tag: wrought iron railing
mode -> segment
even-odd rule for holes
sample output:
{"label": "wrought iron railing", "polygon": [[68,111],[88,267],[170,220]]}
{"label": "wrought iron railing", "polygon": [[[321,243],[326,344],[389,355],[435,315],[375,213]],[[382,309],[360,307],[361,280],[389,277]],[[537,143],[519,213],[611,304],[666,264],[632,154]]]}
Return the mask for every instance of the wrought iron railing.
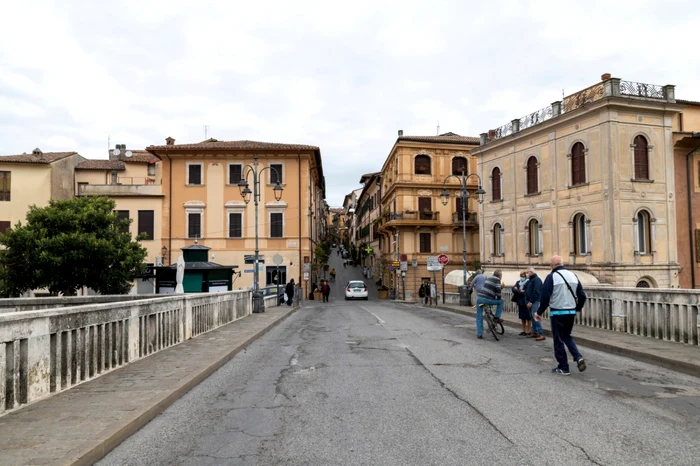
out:
{"label": "wrought iron railing", "polygon": [[510,123],[509,123],[498,128],[494,130],[493,137],[493,139],[499,139],[511,134],[513,134],[513,125],[511,121]]}
{"label": "wrought iron railing", "polygon": [[620,81],[620,94],[622,95],[647,98],[656,99],[664,99],[666,98],[664,90],[664,86],[649,84],[626,81]]}
{"label": "wrought iron railing", "polygon": [[535,126],[547,120],[551,119],[554,115],[554,110],[551,104],[548,106],[519,119],[519,131],[530,127]]}
{"label": "wrought iron railing", "polygon": [[603,98],[605,94],[603,82],[590,87],[564,98],[562,108],[562,112],[565,113],[577,109],[585,107],[588,104],[594,102]]}
{"label": "wrought iron railing", "polygon": [[[470,225],[475,224],[473,225],[478,225],[477,212],[467,212],[464,216],[466,224]],[[462,224],[463,214],[460,210],[459,212],[453,212],[452,217],[453,215],[453,223],[458,224]]]}

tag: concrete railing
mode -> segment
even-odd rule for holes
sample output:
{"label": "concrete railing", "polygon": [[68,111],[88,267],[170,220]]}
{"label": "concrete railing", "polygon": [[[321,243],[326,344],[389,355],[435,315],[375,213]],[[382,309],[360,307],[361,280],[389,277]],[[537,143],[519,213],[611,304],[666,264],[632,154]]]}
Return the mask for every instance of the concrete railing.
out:
{"label": "concrete railing", "polygon": [[[584,310],[577,315],[576,324],[597,328],[698,346],[699,342],[700,323],[698,319],[700,304],[700,290],[626,288],[586,285],[585,290],[588,298]],[[510,301],[512,295],[511,288],[507,286],[503,291],[504,307],[505,312],[518,313],[517,304]],[[455,293],[446,293],[446,303],[458,304],[459,296]]]}
{"label": "concrete railing", "polygon": [[148,295],[99,295],[77,296],[49,297],[17,298],[6,298],[0,299],[0,313],[30,311],[44,309],[51,309],[63,307],[69,307],[92,304],[141,300],[153,298],[162,298],[169,295],[162,295],[150,294]]}
{"label": "concrete railing", "polygon": [[[0,314],[0,413],[64,390],[114,369],[246,316],[251,312],[251,292],[247,290],[208,294],[177,295],[150,299]],[[265,301],[266,307],[277,305],[274,298]]]}

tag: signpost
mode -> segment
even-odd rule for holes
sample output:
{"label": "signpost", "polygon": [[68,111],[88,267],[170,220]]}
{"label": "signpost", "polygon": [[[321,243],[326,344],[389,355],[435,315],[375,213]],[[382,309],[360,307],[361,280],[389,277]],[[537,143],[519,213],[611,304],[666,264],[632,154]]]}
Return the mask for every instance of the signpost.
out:
{"label": "signpost", "polygon": [[445,254],[440,254],[438,257],[438,261],[439,263],[442,267],[441,276],[442,274],[442,296],[443,304],[445,304],[445,280],[444,267],[448,264],[449,260],[449,257]]}
{"label": "signpost", "polygon": [[428,256],[427,259],[427,270],[435,272],[436,271],[442,270],[442,266],[438,260],[439,256]]}
{"label": "signpost", "polygon": [[276,301],[279,306],[280,287],[280,265],[283,263],[284,259],[280,254],[275,254],[273,257],[273,262],[276,266],[276,272],[277,292],[277,296]]}

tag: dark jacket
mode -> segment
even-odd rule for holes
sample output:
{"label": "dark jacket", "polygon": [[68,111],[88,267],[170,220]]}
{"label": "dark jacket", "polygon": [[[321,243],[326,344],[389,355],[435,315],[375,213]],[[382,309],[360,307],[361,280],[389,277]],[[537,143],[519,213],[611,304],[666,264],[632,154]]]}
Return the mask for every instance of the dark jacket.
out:
{"label": "dark jacket", "polygon": [[324,283],[321,288],[322,294],[329,295],[331,290],[329,285],[327,284],[329,283]]}
{"label": "dark jacket", "polygon": [[[521,291],[520,280],[512,287],[512,290],[513,296],[517,298],[517,301],[515,301],[518,306],[524,306],[528,303],[527,302],[525,298],[525,294],[520,292]],[[527,280],[525,284],[524,283],[523,289],[527,289]]]}
{"label": "dark jacket", "polygon": [[582,310],[587,297],[577,276],[562,266],[558,266],[546,278],[542,286],[539,314],[542,314],[551,304],[551,311],[578,311]]}
{"label": "dark jacket", "polygon": [[286,285],[285,292],[289,298],[294,296],[294,283],[290,282]]}
{"label": "dark jacket", "polygon": [[542,281],[537,274],[533,274],[529,279],[525,286],[525,295],[526,303],[535,303],[540,301],[542,285]]}

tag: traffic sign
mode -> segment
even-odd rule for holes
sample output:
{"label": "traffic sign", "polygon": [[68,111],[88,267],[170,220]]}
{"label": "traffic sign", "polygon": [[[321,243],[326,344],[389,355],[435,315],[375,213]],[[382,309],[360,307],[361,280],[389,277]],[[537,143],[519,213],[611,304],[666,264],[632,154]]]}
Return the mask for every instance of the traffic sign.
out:
{"label": "traffic sign", "polygon": [[427,270],[430,271],[438,271],[442,270],[443,266],[439,263],[438,256],[428,256],[427,259]]}
{"label": "traffic sign", "polygon": [[309,279],[309,274],[308,272],[304,272],[304,281],[308,281]]}
{"label": "traffic sign", "polygon": [[401,261],[400,264],[400,270],[406,272],[408,268],[408,262],[406,261]]}
{"label": "traffic sign", "polygon": [[412,266],[416,267],[417,265],[418,267],[418,261],[417,259],[413,259],[412,262]]}
{"label": "traffic sign", "polygon": [[399,267],[400,267],[400,262],[398,261],[394,261],[393,260],[392,265],[394,268]]}
{"label": "traffic sign", "polygon": [[440,254],[438,257],[438,261],[442,266],[446,266],[447,265],[449,261],[449,257],[445,254]]}

